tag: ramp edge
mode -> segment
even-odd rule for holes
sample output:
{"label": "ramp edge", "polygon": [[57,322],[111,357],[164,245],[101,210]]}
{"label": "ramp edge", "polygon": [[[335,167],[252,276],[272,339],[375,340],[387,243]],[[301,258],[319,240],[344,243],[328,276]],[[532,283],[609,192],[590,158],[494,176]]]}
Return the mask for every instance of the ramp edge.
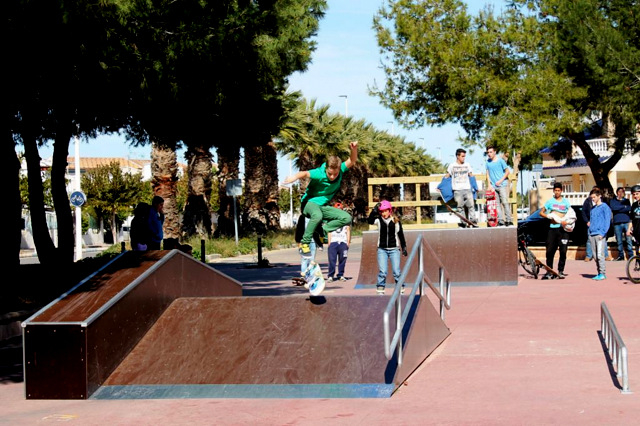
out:
{"label": "ramp edge", "polygon": [[203,398],[266,398],[277,399],[284,398],[288,399],[305,398],[390,398],[396,387],[392,384],[314,384],[266,385],[227,384],[179,385],[128,385],[102,386],[91,395],[90,399],[103,400],[126,399],[180,399]]}

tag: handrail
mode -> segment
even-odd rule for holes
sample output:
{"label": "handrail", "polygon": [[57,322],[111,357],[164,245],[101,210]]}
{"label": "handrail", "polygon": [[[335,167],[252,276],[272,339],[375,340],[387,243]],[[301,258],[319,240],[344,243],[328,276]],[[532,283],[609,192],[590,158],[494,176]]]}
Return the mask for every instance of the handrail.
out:
{"label": "handrail", "polygon": [[[440,316],[444,321],[444,309],[450,309],[450,278],[441,262],[421,233],[416,239],[405,265],[383,314],[385,356],[390,359],[396,351],[398,365],[402,365],[402,331],[409,315],[410,309],[402,310],[401,290],[405,283],[407,276],[417,254],[419,265],[419,271],[411,287],[411,290],[404,307],[411,307],[419,289],[420,296],[424,296],[424,284],[425,280],[440,301]],[[424,250],[429,250],[430,254],[434,257],[438,265],[439,275],[439,288],[435,287],[429,278],[424,272]],[[392,339],[390,335],[389,318],[394,307],[396,311],[396,328]]]}
{"label": "handrail", "polygon": [[613,364],[615,367],[617,378],[622,381],[621,386],[622,386],[621,393],[626,394],[634,393],[629,390],[628,377],[628,353],[627,348],[622,339],[619,333],[611,315],[605,303],[601,302],[601,332]]}

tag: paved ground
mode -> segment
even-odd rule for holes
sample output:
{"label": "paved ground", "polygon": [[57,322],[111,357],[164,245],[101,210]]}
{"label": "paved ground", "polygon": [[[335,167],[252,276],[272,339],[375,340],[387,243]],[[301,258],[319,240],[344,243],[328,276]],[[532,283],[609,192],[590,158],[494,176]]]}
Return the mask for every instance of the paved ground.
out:
{"label": "paved ground", "polygon": [[[569,260],[566,269],[569,276],[564,280],[542,281],[527,277],[521,269],[518,286],[500,287],[455,287],[452,292],[452,310],[447,312],[446,322],[453,333],[390,399],[237,399],[44,401],[24,400],[24,384],[0,385],[0,424],[42,424],[62,421],[83,425],[232,424],[342,424],[347,425],[402,424],[507,425],[573,424],[590,425],[636,425],[640,416],[640,316],[638,312],[640,286],[631,284],[624,277],[624,262],[607,262],[608,281],[594,282],[589,278],[595,274],[595,263]],[[298,257],[294,249],[264,253],[274,267],[263,269],[254,268],[255,260],[252,256],[221,260],[211,265],[244,282],[247,294],[304,294],[304,290],[291,285],[289,278],[296,273]],[[626,395],[621,393],[600,339],[600,303],[605,301],[629,350],[630,389],[636,393]],[[357,238],[352,246],[346,276],[357,277],[360,248]],[[327,291],[337,294],[362,294],[363,290],[354,290],[353,280],[330,285]],[[324,253],[319,253],[319,260],[324,260]]]}

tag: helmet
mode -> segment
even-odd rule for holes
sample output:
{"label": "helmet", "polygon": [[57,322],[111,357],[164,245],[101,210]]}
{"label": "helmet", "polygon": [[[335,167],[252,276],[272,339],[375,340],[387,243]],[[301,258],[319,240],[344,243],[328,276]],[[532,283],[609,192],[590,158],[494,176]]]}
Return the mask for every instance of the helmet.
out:
{"label": "helmet", "polygon": [[392,208],[392,206],[390,202],[386,200],[383,200],[380,204],[379,210],[382,211],[387,210],[391,210]]}
{"label": "helmet", "polygon": [[632,193],[636,192],[640,192],[640,185],[635,185],[631,187],[631,191]]}
{"label": "helmet", "polygon": [[341,209],[342,209],[343,206],[342,205],[340,202],[336,202],[334,205],[334,208]]}

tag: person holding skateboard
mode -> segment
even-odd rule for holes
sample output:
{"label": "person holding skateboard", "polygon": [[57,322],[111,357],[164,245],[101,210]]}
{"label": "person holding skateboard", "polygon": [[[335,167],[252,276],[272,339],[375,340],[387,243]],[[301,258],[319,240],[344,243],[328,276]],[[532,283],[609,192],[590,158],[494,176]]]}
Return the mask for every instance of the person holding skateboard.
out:
{"label": "person holding skateboard", "polygon": [[336,156],[331,156],[320,167],[307,171],[301,171],[285,179],[284,184],[290,184],[302,178],[309,178],[310,180],[301,201],[302,214],[310,219],[309,223],[301,240],[300,255],[307,257],[311,257],[310,243],[312,239],[314,231],[318,225],[322,223],[322,244],[326,242],[327,234],[343,226],[350,225],[352,219],[351,215],[343,210],[327,205],[339,190],[343,175],[347,170],[354,166],[358,157],[358,141],[351,141],[350,146],[350,156],[344,163]]}
{"label": "person holding skateboard", "polygon": [[400,263],[400,254],[402,250],[402,256],[407,256],[406,244],[401,223],[397,217],[393,215],[391,202],[384,200],[374,207],[369,216],[368,223],[377,225],[379,232],[377,248],[377,259],[379,270],[376,288],[378,294],[383,295],[385,290],[385,286],[388,269],[388,262],[391,261],[392,271],[396,285],[401,274]]}
{"label": "person holding skateboard", "polygon": [[499,211],[498,226],[512,226],[512,216],[508,198],[509,198],[509,184],[508,177],[511,172],[510,168],[502,157],[497,156],[496,148],[493,146],[488,146],[486,151],[488,158],[486,162],[486,170],[488,185],[488,189],[494,189],[499,206],[501,207]]}
{"label": "person holding skateboard", "polygon": [[473,176],[473,171],[471,165],[465,161],[466,157],[466,152],[463,148],[456,149],[456,161],[452,163],[448,166],[445,178],[451,178],[451,186],[454,198],[458,208],[458,212],[464,215],[468,221],[477,224],[475,212],[474,199],[471,180]]}
{"label": "person holding skateboard", "polygon": [[[568,224],[562,220],[571,207],[569,201],[562,197],[562,183],[555,183],[553,187],[553,197],[546,202],[540,211],[540,215],[551,220],[549,231],[546,242],[546,266],[553,269],[553,263],[556,252],[559,248],[560,254],[558,265],[558,272],[559,278],[565,277],[564,270],[569,238],[568,232],[563,228]],[[542,277],[543,280],[556,278],[552,273],[548,272]]]}
{"label": "person holding skateboard", "polygon": [[589,195],[593,203],[593,206],[590,213],[590,221],[588,230],[589,234],[589,240],[592,246],[593,252],[596,262],[597,270],[598,274],[591,279],[598,280],[606,279],[605,244],[607,244],[607,235],[612,219],[612,213],[610,208],[607,204],[602,202],[602,195],[599,189],[592,189]]}

